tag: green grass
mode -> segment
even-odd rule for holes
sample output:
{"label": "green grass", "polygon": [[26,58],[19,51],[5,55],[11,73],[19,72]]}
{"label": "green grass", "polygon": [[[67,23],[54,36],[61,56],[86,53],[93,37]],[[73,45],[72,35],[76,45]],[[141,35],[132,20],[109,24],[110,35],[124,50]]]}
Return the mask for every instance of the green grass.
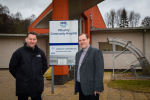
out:
{"label": "green grass", "polygon": [[[137,74],[143,74],[143,71],[136,71]],[[115,70],[115,74],[119,74],[120,73],[124,71],[120,71],[116,72]],[[126,73],[133,73],[130,71],[125,71],[127,72],[123,72]],[[103,71],[106,72],[112,72],[113,74],[113,71]],[[149,74],[150,72],[150,66],[148,70],[149,70]]]}
{"label": "green grass", "polygon": [[150,93],[150,80],[112,80],[114,81],[110,81],[110,83],[108,85],[109,87],[119,89],[133,91],[146,93]]}
{"label": "green grass", "polygon": [[[118,74],[122,72],[124,71],[119,71],[114,73]],[[136,73],[144,73],[141,71],[136,71]],[[123,72],[126,73],[133,73],[130,71],[125,71],[127,72]]]}

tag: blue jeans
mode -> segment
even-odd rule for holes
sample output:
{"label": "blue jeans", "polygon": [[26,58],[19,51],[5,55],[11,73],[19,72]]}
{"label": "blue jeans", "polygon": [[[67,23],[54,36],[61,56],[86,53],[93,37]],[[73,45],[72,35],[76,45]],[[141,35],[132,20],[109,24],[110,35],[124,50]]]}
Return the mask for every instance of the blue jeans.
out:
{"label": "blue jeans", "polygon": [[[18,96],[18,100],[28,100],[28,96]],[[42,100],[41,95],[35,98],[32,98],[31,96],[31,100]]]}

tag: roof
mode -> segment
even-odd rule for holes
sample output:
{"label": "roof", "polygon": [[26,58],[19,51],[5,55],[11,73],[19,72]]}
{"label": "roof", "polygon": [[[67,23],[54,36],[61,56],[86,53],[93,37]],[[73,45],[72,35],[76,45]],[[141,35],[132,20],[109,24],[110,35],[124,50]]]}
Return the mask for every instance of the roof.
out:
{"label": "roof", "polygon": [[69,20],[71,20],[78,19],[83,12],[87,10],[101,2],[105,0],[68,0],[69,2]]}
{"label": "roof", "polygon": [[150,27],[130,27],[126,28],[93,28],[89,31],[91,31],[91,33],[98,32],[114,32],[127,31],[141,31],[145,32],[150,31]]}
{"label": "roof", "polygon": [[[26,37],[26,34],[0,34],[0,37]],[[48,37],[50,35],[48,34],[37,34],[38,37]]]}
{"label": "roof", "polygon": [[[101,2],[105,0],[68,0],[69,10],[69,20],[80,19],[80,15],[85,11],[96,5]],[[44,31],[45,34],[48,30],[49,28],[49,21],[52,20],[53,5],[53,1],[37,18],[29,27],[32,30],[33,27],[34,29],[35,27],[36,31],[43,29],[45,29],[41,31]]]}

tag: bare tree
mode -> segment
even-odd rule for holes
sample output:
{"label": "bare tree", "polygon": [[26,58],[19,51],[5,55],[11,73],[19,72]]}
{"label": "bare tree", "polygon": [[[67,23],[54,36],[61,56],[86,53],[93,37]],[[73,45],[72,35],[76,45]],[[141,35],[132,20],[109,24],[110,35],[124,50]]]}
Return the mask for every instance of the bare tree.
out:
{"label": "bare tree", "polygon": [[138,27],[140,18],[141,18],[141,15],[139,13],[135,13],[135,20],[134,24],[135,22],[135,27]]}
{"label": "bare tree", "polygon": [[22,17],[21,13],[19,12],[18,12],[15,14],[11,14],[9,15],[10,12],[7,6],[4,6],[0,4],[0,33],[7,33],[20,34],[24,34],[28,32],[28,27],[31,23],[32,22],[36,19],[36,17],[33,13],[29,18],[26,18],[25,21]]}
{"label": "bare tree", "polygon": [[141,25],[144,27],[150,27],[150,17],[148,16],[147,16],[142,20]]}
{"label": "bare tree", "polygon": [[111,27],[114,28],[115,22],[115,14],[116,14],[114,9],[113,8],[110,12],[110,17],[111,23]]}
{"label": "bare tree", "polygon": [[0,4],[0,14],[9,14],[10,12],[8,7],[6,6],[4,6]]}
{"label": "bare tree", "polygon": [[130,27],[134,27],[134,23],[135,15],[134,17],[135,13],[134,11],[131,11],[129,15],[129,25]]}
{"label": "bare tree", "polygon": [[129,15],[128,12],[125,8],[121,8],[116,11],[113,9],[111,9],[109,13],[108,11],[105,16],[105,19],[106,25],[108,28],[121,27],[138,27],[140,18],[141,18],[141,15],[139,13],[135,13],[134,11],[129,12]]}
{"label": "bare tree", "polygon": [[33,13],[29,18],[30,20],[30,25],[36,18],[36,17]]}
{"label": "bare tree", "polygon": [[15,19],[19,21],[20,20],[22,20],[22,14],[19,12],[17,12],[14,17],[15,17]]}
{"label": "bare tree", "polygon": [[105,18],[106,16],[106,21],[105,19],[106,23],[106,26],[109,28],[114,28],[115,24],[115,14],[116,14],[114,9],[113,9],[109,12],[111,13],[106,13]]}
{"label": "bare tree", "polygon": [[117,10],[115,18],[115,22],[117,27],[119,27],[121,23],[121,19],[122,9],[118,9],[120,10]]}
{"label": "bare tree", "polygon": [[[2,33],[6,32],[4,33],[8,32],[8,31],[10,27],[8,27],[9,23],[9,18],[10,18],[8,14],[9,14],[10,11],[9,10],[7,6],[4,6],[0,4],[0,32],[4,32]],[[7,28],[8,28],[8,29],[7,30]]]}
{"label": "bare tree", "polygon": [[110,28],[111,24],[110,17],[109,13],[106,13],[105,16],[106,20],[105,18],[105,21],[107,28]]}
{"label": "bare tree", "polygon": [[4,6],[4,8],[3,13],[8,14],[10,13],[9,8],[6,6]]}
{"label": "bare tree", "polygon": [[138,27],[139,23],[139,20],[141,16],[139,13],[135,13],[134,11],[131,11],[129,15],[129,26],[132,27]]}

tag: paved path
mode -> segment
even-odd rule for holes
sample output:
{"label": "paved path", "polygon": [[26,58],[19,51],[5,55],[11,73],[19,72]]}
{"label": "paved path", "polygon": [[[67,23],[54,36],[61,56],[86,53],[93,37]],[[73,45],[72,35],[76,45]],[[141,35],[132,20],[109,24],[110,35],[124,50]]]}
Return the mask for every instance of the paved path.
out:
{"label": "paved path", "polygon": [[[127,91],[115,89],[109,88],[107,85],[110,80],[111,76],[111,73],[109,72],[105,72],[104,75],[104,91],[100,96],[100,100],[150,100],[150,94],[146,93],[142,93]],[[51,94],[51,80],[46,80],[45,78],[45,84],[44,91],[42,95],[43,100],[78,100],[78,95],[74,95],[74,80],[70,81],[63,85],[55,85],[54,88],[54,94]],[[0,70],[0,100],[17,100],[17,97],[15,95],[15,80],[11,75],[8,70]],[[31,100],[30,97],[29,100]]]}

